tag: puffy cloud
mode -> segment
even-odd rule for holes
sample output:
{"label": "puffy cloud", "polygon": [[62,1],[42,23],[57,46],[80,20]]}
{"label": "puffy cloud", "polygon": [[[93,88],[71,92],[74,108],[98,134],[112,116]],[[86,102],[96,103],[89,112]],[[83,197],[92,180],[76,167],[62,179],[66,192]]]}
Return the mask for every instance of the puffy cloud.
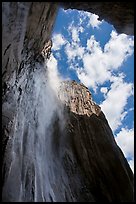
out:
{"label": "puffy cloud", "polygon": [[[71,37],[71,41],[66,40],[63,35],[59,33],[60,34],[54,34],[52,39],[53,43],[53,45],[52,50],[54,51],[59,51],[64,44],[65,46],[65,48],[64,49],[66,54],[68,58],[69,63],[70,61],[74,61],[76,57],[80,59],[83,57],[84,51],[84,47],[80,46],[79,32],[80,33],[82,33],[84,30],[82,26],[78,26],[78,27],[73,26],[73,21],[69,26],[67,30],[68,30],[69,34]],[[55,53],[55,57],[56,55],[59,59],[60,57],[60,55]],[[56,52],[58,53],[60,52]]]}
{"label": "puffy cloud", "polygon": [[79,35],[80,33],[84,32],[84,28],[80,25],[82,24],[80,22],[78,26],[74,26],[73,23],[74,25],[74,21],[72,21],[72,22],[68,27],[69,35],[70,33],[72,40],[72,44],[74,42],[78,42],[76,43],[80,42]]}
{"label": "puffy cloud", "polygon": [[69,62],[73,61],[75,65],[76,63],[75,58],[78,57],[76,58],[82,59],[84,52],[84,48],[81,46],[77,44],[73,44],[71,45],[70,43],[67,43],[66,47],[65,45],[65,52],[67,56]]}
{"label": "puffy cloud", "polygon": [[122,128],[120,132],[119,132],[115,138],[118,145],[119,145],[123,152],[125,156],[125,157],[129,158],[127,157],[134,157],[134,129],[128,129]]}
{"label": "puffy cloud", "polygon": [[71,27],[69,27],[69,29],[71,32],[72,36],[72,40],[75,42],[79,42],[80,41],[79,38],[79,29],[78,31],[77,27],[73,26]]}
{"label": "puffy cloud", "polygon": [[[111,73],[108,71],[106,66],[104,66],[104,63],[102,57],[103,57],[102,54],[101,50],[99,50],[96,48],[97,55],[93,49],[91,54],[88,53],[84,54],[83,59],[83,69],[81,71],[77,70],[78,76],[81,82],[85,84],[86,86],[91,87],[94,89],[96,89],[98,85],[102,84],[106,81],[111,77]],[[86,80],[83,81],[82,78],[83,75],[87,75]]]}
{"label": "puffy cloud", "polygon": [[120,132],[119,132],[115,138],[117,143],[122,150],[126,158],[131,158],[131,160],[129,162],[130,168],[131,166],[132,171],[134,171],[134,129],[132,129],[122,128]]}
{"label": "puffy cloud", "polygon": [[133,39],[128,37],[127,35],[123,34],[118,35],[116,32],[112,31],[110,41],[105,45],[104,50],[101,49],[99,42],[96,41],[94,36],[92,36],[87,40],[87,44],[86,51],[84,54],[83,59],[83,68],[81,71],[77,70],[77,74],[82,83],[83,83],[87,86],[96,89],[98,85],[102,85],[105,81],[110,80],[113,71],[119,69],[123,63],[128,57],[128,56],[132,55],[133,51],[134,41]]}
{"label": "puffy cloud", "polygon": [[133,84],[131,83],[127,83],[123,81],[123,75],[121,75],[117,77],[111,77],[112,85],[111,83],[110,89],[105,97],[105,99],[100,105],[102,109],[102,110],[106,116],[111,127],[114,132],[119,126],[120,126],[122,121],[127,113],[124,109],[127,104],[127,101],[129,97],[133,94]]}
{"label": "puffy cloud", "polygon": [[52,49],[55,50],[60,50],[62,46],[66,44],[67,42],[63,35],[59,33],[58,34],[54,34],[52,38],[53,44]]}
{"label": "puffy cloud", "polygon": [[83,57],[84,51],[84,47],[80,46],[80,42],[79,33],[82,32],[83,32],[82,27],[82,26],[77,27],[73,26],[73,21],[69,26],[68,28],[69,34],[70,35],[72,40],[71,42],[67,42],[66,46],[65,47],[65,52],[67,56],[68,60],[68,62],[74,62],[75,65],[76,63],[75,57],[76,59],[76,57],[80,59],[84,58]]}
{"label": "puffy cloud", "polygon": [[107,44],[105,45],[104,50],[104,59],[106,66],[108,66],[109,69],[115,69],[119,68],[126,59],[133,54],[134,40],[133,38],[129,38],[126,34],[119,34],[119,35],[114,31],[112,31],[111,34],[111,38]]}
{"label": "puffy cloud", "polygon": [[99,28],[99,27],[101,24],[103,22],[98,20],[99,16],[88,12],[86,12],[86,16],[87,15],[89,19],[88,26],[90,26],[90,25],[94,28]]}

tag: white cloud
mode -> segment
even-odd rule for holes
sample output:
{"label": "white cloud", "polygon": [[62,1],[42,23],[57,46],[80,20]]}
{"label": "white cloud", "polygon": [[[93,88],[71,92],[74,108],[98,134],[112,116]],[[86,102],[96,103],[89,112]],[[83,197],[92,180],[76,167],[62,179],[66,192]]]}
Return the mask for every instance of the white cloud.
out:
{"label": "white cloud", "polygon": [[54,34],[52,38],[53,46],[52,45],[52,50],[60,50],[62,46],[66,44],[67,42],[63,35],[59,33],[58,34]]}
{"label": "white cloud", "polygon": [[74,21],[72,21],[70,25],[68,27],[69,35],[70,35],[72,39],[72,43],[77,42],[77,43],[80,42],[79,35],[80,33],[84,32],[84,28],[80,25],[80,22],[78,26],[74,26],[73,23],[74,25]]}
{"label": "white cloud", "polygon": [[90,53],[101,54],[102,54],[102,50],[100,46],[99,42],[96,41],[94,36],[93,34],[90,38],[90,39],[87,40],[87,51],[90,51]]}
{"label": "white cloud", "polygon": [[96,28],[98,29],[100,25],[101,25],[103,21],[99,21],[98,18],[99,20],[99,16],[95,14],[88,12],[78,11],[80,22],[80,24],[86,23],[87,27],[90,27],[90,25],[93,29]]}
{"label": "white cloud", "polygon": [[73,61],[76,65],[76,61],[74,61],[76,57],[80,59],[84,58],[83,57],[84,52],[84,48],[78,44],[74,44],[73,42],[73,44],[67,43],[67,45],[65,47],[65,52],[68,58],[68,62],[69,62]]}
{"label": "white cloud", "polygon": [[117,137],[115,137],[117,144],[119,145],[123,152],[126,158],[130,157],[134,157],[134,129],[128,129],[122,128],[120,132],[117,135]]}
{"label": "white cloud", "polygon": [[[87,77],[85,81],[83,82],[82,78],[83,77],[78,74],[82,83],[84,83],[86,86],[91,87],[94,89],[98,88],[97,87],[97,85],[102,84],[110,78],[111,74],[107,69],[106,65],[105,67],[104,64],[103,59],[103,55],[100,49],[97,47],[94,52],[94,49],[92,49],[92,53],[90,54],[88,53],[84,54],[83,59],[83,68],[81,74],[87,75]],[[79,69],[78,72],[79,73]]]}
{"label": "white cloud", "polygon": [[77,28],[76,27],[72,27],[71,31],[72,33],[72,40],[75,42],[79,42],[79,33]]}
{"label": "white cloud", "polygon": [[123,76],[121,75],[117,77],[111,77],[112,84],[111,85],[110,89],[105,97],[105,99],[100,105],[102,109],[102,110],[106,116],[107,119],[113,131],[115,131],[120,125],[127,113],[124,109],[127,104],[127,101],[129,97],[133,94],[133,84],[131,83],[127,83],[123,81]]}
{"label": "white cloud", "polygon": [[102,91],[100,92],[104,94],[104,95],[108,92],[108,88],[106,87],[101,87],[100,91]]}
{"label": "white cloud", "polygon": [[111,34],[111,38],[107,44],[105,45],[104,50],[105,56],[104,54],[105,59],[104,59],[106,64],[109,68],[110,69],[116,69],[121,66],[121,65],[127,58],[127,57],[132,55],[133,51],[134,41],[133,39],[128,37],[126,34],[122,34],[118,35],[115,31],[112,31]]}
{"label": "white cloud", "polygon": [[80,41],[79,34],[83,32],[84,30],[82,26],[78,26],[78,27],[73,26],[73,22],[74,24],[73,20],[72,22],[69,26],[68,29],[67,29],[71,38],[71,41],[65,41],[65,47],[64,49],[68,59],[68,62],[72,63],[73,61],[75,65],[76,63],[76,61],[74,61],[77,56],[77,59],[81,59],[83,58],[84,50],[85,48],[80,45]]}
{"label": "white cloud", "polygon": [[91,87],[95,90],[99,84],[100,85],[104,83],[105,81],[110,80],[113,71],[119,69],[123,63],[128,57],[128,56],[132,55],[133,51],[134,41],[133,39],[124,34],[117,35],[114,31],[112,31],[110,40],[109,41],[105,46],[103,51],[102,49],[99,43],[99,42],[96,41],[94,36],[92,36],[87,40],[87,44],[86,51],[83,56],[82,61],[83,59],[83,68],[81,71],[77,70],[77,74],[82,83],[84,83],[86,86]]}
{"label": "white cloud", "polygon": [[92,14],[88,12],[86,12],[86,16],[87,15],[89,19],[88,26],[90,26],[90,25],[94,28],[99,28],[99,27],[101,24],[103,22],[98,20],[99,16],[94,14]]}
{"label": "white cloud", "polygon": [[132,129],[122,128],[120,132],[117,135],[117,137],[115,137],[117,143],[123,152],[126,158],[131,158],[131,160],[129,162],[130,168],[131,166],[132,171],[134,171],[134,129]]}

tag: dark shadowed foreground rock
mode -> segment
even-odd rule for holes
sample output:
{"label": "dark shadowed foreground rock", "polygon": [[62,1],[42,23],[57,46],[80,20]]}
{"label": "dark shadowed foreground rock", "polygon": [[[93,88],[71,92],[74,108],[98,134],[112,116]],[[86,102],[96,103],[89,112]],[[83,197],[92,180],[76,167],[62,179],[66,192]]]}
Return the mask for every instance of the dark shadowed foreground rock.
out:
{"label": "dark shadowed foreground rock", "polygon": [[26,202],[67,201],[71,202],[82,201],[95,202],[100,201],[133,201],[133,174],[127,162],[115,141],[111,130],[106,119],[99,106],[94,103],[87,88],[75,82],[61,83],[61,90],[58,97],[49,79],[46,63],[50,55],[51,44],[50,39],[52,29],[55,19],[57,13],[58,5],[52,2],[3,2],[2,7],[2,86],[3,90],[2,101],[2,125],[3,129],[2,140],[2,202],[11,202],[22,201]]}

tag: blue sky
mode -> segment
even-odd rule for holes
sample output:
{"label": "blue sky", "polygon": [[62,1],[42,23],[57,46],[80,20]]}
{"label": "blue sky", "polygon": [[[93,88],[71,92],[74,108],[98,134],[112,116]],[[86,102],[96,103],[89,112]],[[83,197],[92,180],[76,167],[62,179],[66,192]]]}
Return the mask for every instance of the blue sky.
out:
{"label": "blue sky", "polygon": [[124,153],[133,171],[134,161],[134,95],[133,91],[134,79],[134,36],[128,36],[124,34],[118,34],[113,26],[103,20],[99,21],[97,15],[86,12],[68,9],[67,11],[60,8],[56,21],[52,35],[53,46],[52,49],[53,56],[57,63],[57,68],[62,78],[75,80],[78,82],[84,83],[89,89],[92,94],[94,101],[101,106],[102,110],[106,116],[112,129],[117,142]]}

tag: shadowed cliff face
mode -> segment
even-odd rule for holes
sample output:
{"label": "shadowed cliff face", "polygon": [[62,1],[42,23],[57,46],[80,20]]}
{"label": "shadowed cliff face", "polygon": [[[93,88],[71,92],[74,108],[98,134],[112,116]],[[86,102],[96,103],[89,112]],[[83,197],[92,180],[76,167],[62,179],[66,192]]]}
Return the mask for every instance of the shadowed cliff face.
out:
{"label": "shadowed cliff face", "polygon": [[[107,121],[104,115],[101,111],[99,106],[94,102],[93,103],[92,97],[88,89],[82,84],[78,84],[74,81],[68,81],[61,84],[60,98],[66,106],[67,111],[67,120],[65,130],[66,128],[66,142],[68,139],[66,150],[68,147],[68,163],[66,163],[66,167],[68,165],[70,172],[69,179],[72,184],[72,188],[77,194],[76,201],[86,201],[90,202],[105,201],[109,202],[122,201],[133,201],[133,175],[131,170],[122,152],[117,145],[114,139],[114,137]],[[80,181],[80,186],[76,180],[77,176]]]}
{"label": "shadowed cliff face", "polygon": [[62,83],[60,91],[58,93],[58,83],[55,87],[50,78],[50,72],[55,73],[55,70],[47,69],[47,59],[49,55],[51,44],[49,40],[50,36],[57,12],[58,4],[47,2],[3,2],[2,7],[2,81],[3,88],[2,105],[2,119],[3,133],[2,137],[3,147],[2,181],[3,187],[2,195],[4,201],[12,202],[13,201],[72,201],[86,201],[90,202],[103,201],[133,201],[133,174],[128,164],[121,151],[116,144],[112,132],[104,115],[101,111],[99,106],[93,101],[87,88],[74,82]]}
{"label": "shadowed cliff face", "polygon": [[31,64],[35,62],[37,57],[42,51],[45,45],[48,41],[50,39],[51,33],[57,12],[58,7],[55,3],[43,2],[3,2],[2,5],[2,79],[3,84],[7,87],[16,82],[14,81],[18,79],[21,71],[25,72],[27,64]]}

